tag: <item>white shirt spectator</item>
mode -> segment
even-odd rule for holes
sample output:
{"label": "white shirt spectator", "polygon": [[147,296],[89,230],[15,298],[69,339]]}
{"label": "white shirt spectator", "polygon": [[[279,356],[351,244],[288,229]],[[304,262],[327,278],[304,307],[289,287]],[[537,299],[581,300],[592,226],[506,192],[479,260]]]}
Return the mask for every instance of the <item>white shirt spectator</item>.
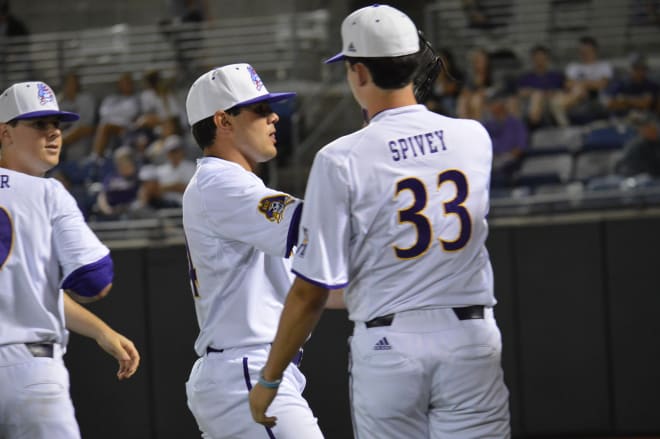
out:
{"label": "white shirt spectator", "polygon": [[607,61],[599,61],[589,64],[577,62],[569,63],[566,68],[566,77],[570,80],[590,80],[611,79],[613,76],[613,69],[611,63]]}
{"label": "white shirt spectator", "polygon": [[137,96],[133,95],[110,95],[103,99],[99,109],[100,125],[107,124],[128,128],[140,113],[140,103]]}

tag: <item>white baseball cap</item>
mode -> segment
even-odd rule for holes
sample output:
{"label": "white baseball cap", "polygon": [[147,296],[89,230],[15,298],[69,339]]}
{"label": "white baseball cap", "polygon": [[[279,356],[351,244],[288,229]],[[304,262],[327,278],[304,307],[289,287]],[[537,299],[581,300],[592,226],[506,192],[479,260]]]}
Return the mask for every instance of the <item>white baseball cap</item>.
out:
{"label": "white baseball cap", "polygon": [[4,123],[18,119],[28,119],[51,116],[58,116],[60,120],[67,122],[79,120],[80,116],[73,112],[60,111],[55,94],[49,86],[42,82],[24,82],[14,84],[4,91],[0,96],[0,123]]}
{"label": "white baseball cap", "polygon": [[326,60],[325,64],[343,60],[346,57],[363,57],[367,58],[384,57],[395,57],[413,54],[420,50],[420,40],[416,26],[406,14],[391,6],[375,4],[357,10],[346,17],[342,23],[341,30],[343,51],[338,54]]}
{"label": "white baseball cap", "polygon": [[283,100],[295,96],[294,92],[269,93],[259,76],[253,67],[248,64],[240,63],[216,68],[202,75],[194,82],[189,91],[186,102],[186,109],[190,126],[213,115],[218,110],[227,110],[236,106],[243,106],[265,101],[272,102]]}

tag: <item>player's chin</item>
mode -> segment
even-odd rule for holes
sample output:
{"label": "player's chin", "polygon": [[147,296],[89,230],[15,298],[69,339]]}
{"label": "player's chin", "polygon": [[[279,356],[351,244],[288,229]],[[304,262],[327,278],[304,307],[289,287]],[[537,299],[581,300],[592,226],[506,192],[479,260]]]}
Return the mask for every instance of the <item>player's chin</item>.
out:
{"label": "player's chin", "polygon": [[45,172],[53,168],[58,165],[60,160],[59,153],[60,152],[56,153],[58,154],[48,153],[41,157],[41,163],[42,171]]}
{"label": "player's chin", "polygon": [[258,161],[261,162],[266,162],[276,157],[277,155],[277,150],[274,145],[269,146],[271,147],[264,148],[261,152],[260,157]]}

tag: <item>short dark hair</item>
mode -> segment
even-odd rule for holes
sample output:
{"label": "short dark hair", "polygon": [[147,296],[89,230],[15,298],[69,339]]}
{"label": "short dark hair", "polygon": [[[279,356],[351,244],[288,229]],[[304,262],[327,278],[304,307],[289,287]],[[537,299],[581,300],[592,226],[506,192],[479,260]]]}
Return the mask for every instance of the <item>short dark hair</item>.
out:
{"label": "short dark hair", "polygon": [[375,58],[355,57],[345,57],[351,66],[358,63],[364,64],[371,74],[374,82],[379,88],[386,89],[397,89],[402,88],[412,82],[415,73],[419,64],[420,51],[412,54],[395,57],[379,57]]}
{"label": "short dark hair", "polygon": [[[192,134],[198,145],[203,150],[211,145],[215,142],[216,128],[214,118],[214,114],[193,124],[192,129]],[[224,111],[226,113],[236,117],[240,112],[242,107],[236,106]]]}
{"label": "short dark hair", "polygon": [[588,36],[584,36],[579,39],[580,44],[589,45],[593,47],[594,49],[598,49],[598,44],[594,37]]}
{"label": "short dark hair", "polygon": [[192,134],[199,147],[203,150],[207,147],[211,146],[214,143],[216,134],[216,127],[213,116],[210,116],[197,122],[192,126]]}
{"label": "short dark hair", "polygon": [[534,54],[538,52],[541,52],[549,56],[550,56],[550,49],[546,46],[542,44],[538,44],[533,46],[530,50],[530,54]]}

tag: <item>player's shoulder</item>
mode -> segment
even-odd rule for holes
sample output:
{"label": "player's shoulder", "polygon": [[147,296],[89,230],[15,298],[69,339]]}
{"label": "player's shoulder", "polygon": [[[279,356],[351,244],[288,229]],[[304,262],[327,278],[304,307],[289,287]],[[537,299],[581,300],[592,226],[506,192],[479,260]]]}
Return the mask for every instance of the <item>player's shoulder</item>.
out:
{"label": "player's shoulder", "polygon": [[351,133],[341,136],[322,147],[316,154],[315,160],[323,161],[337,165],[340,165],[348,160],[352,151],[356,150],[359,146],[369,135],[368,125]]}
{"label": "player's shoulder", "polygon": [[194,184],[201,190],[207,190],[215,188],[220,188],[224,190],[229,190],[236,187],[243,187],[255,184],[263,184],[262,180],[253,173],[246,170],[238,164],[233,162],[213,157],[203,157],[205,158],[199,159],[195,173],[195,180]]}
{"label": "player's shoulder", "polygon": [[34,176],[24,173],[5,168],[0,168],[0,174],[5,175],[6,183],[8,187],[12,187],[18,189],[24,188],[28,192],[33,192],[43,190],[51,190],[55,191],[62,190],[66,191],[63,185],[55,179],[51,178],[46,178]]}
{"label": "player's shoulder", "polygon": [[472,119],[452,119],[457,122],[457,126],[465,128],[464,129],[468,130],[476,136],[481,136],[485,138],[490,139],[490,135],[484,125],[480,121]]}

